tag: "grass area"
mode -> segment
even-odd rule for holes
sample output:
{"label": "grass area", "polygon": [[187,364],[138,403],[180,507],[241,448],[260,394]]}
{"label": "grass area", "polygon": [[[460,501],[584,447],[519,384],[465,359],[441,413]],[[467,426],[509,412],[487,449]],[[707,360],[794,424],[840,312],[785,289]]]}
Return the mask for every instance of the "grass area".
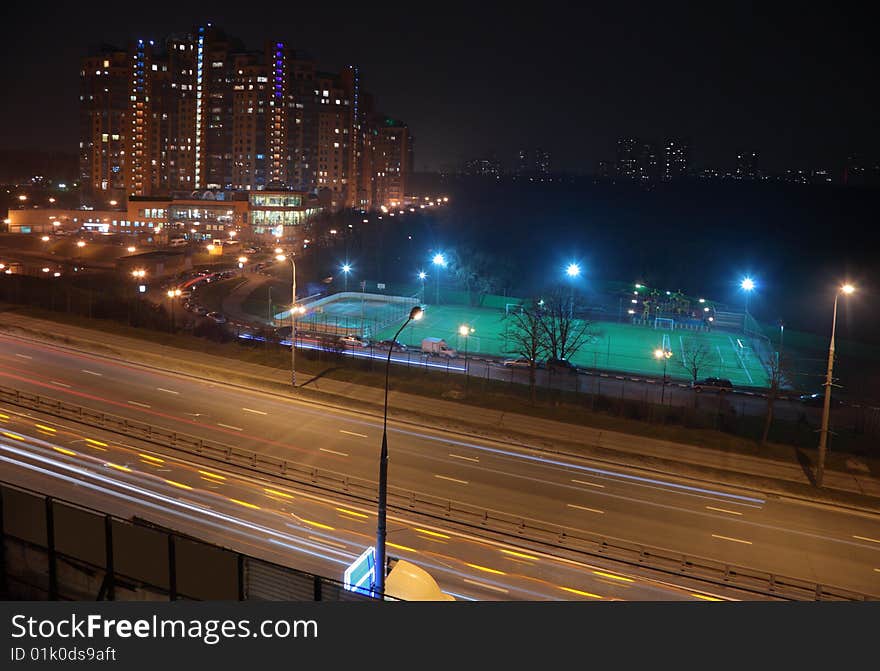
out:
{"label": "grass area", "polygon": [[[651,376],[663,375],[663,367],[653,356],[654,350],[665,346],[674,353],[667,365],[667,374],[672,378],[688,380],[690,375],[681,364],[682,351],[691,336],[705,342],[709,348],[709,357],[699,376],[716,376],[730,379],[735,385],[763,387],[769,384],[768,375],[747,337],[720,332],[699,333],[681,330],[662,330],[613,322],[592,322],[593,337],[572,358],[572,362],[582,367],[619,371]],[[401,335],[401,341],[410,346],[418,347],[424,337],[442,337],[452,348],[478,355],[511,356],[510,341],[504,336],[509,324],[502,310],[448,305],[428,306],[422,319],[412,323]],[[376,339],[392,338],[402,320],[379,331]],[[457,332],[462,324],[474,329],[472,335],[464,337]]]}
{"label": "grass area", "polygon": [[[769,454],[790,458],[792,448],[779,444],[759,450],[754,439],[760,434],[763,418],[738,416],[732,407],[719,408],[718,412],[707,413],[685,408],[661,407],[648,403],[549,389],[539,389],[537,403],[531,403],[527,386],[490,380],[472,378],[467,385],[460,375],[431,373],[420,367],[393,366],[392,387],[397,390],[432,398],[460,400],[470,405],[636,435],[747,454]],[[186,335],[176,335],[129,327],[112,321],[91,319],[30,307],[21,307],[14,311],[33,317],[147,341],[192,353],[193,357],[205,354],[287,370],[290,364],[289,349],[273,345],[233,342],[221,343]],[[375,360],[353,360],[326,353],[304,350],[297,355],[297,370],[303,373],[355,384],[380,388],[384,385],[384,366]],[[814,427],[788,425],[777,421],[770,438],[812,448],[816,444]],[[834,437],[834,452],[829,452],[829,464],[846,459],[845,450],[870,454],[873,446],[868,436],[850,436],[841,434]],[[55,337],[64,342],[60,331]]]}

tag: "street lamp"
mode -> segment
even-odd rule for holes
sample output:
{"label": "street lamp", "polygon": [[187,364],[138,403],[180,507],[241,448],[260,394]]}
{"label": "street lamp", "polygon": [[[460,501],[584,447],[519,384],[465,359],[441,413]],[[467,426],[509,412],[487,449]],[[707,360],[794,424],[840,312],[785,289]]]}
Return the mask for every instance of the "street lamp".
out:
{"label": "street lamp", "polygon": [[655,359],[663,361],[663,376],[661,390],[661,405],[665,405],[665,387],[667,383],[667,365],[668,361],[673,355],[672,351],[665,348],[658,348],[654,350],[654,355]]}
{"label": "street lamp", "polygon": [[467,388],[468,376],[468,340],[470,335],[474,333],[475,329],[465,324],[459,326],[458,332],[460,336],[464,337],[465,339],[464,357],[465,361],[466,386]]}
{"label": "street lamp", "polygon": [[[387,508],[387,468],[388,464],[387,425],[388,396],[390,361],[393,347],[389,347],[386,361],[385,376],[383,431],[380,459],[378,500],[378,510],[376,556],[376,584],[375,591],[381,598],[384,594],[385,576],[386,516]],[[402,331],[411,321],[422,319],[423,311],[420,306],[415,306],[411,310],[408,318],[393,337],[392,342],[396,341]]]}
{"label": "street lamp", "polygon": [[745,311],[747,315],[748,313],[749,294],[757,287],[753,279],[749,277],[745,277],[740,283],[740,287],[745,293]]}
{"label": "street lamp", "polygon": [[248,259],[244,256],[240,256],[237,260],[238,262],[238,266],[242,271],[242,277],[244,274],[244,269],[243,271],[244,266]]}
{"label": "street lamp", "polygon": [[833,307],[832,329],[829,348],[823,407],[822,421],[820,435],[818,462],[816,478],[817,487],[821,487],[823,482],[829,427],[830,406],[835,344],[835,336],[838,298],[841,294],[850,295],[855,291],[855,287],[847,283],[840,287],[835,296]]}
{"label": "street lamp", "polygon": [[348,276],[352,269],[352,267],[347,262],[340,267],[344,275],[344,291],[347,292],[347,288]]}
{"label": "street lamp", "polygon": [[296,373],[295,362],[296,340],[296,319],[295,315],[298,309],[296,306],[296,268],[294,259],[292,254],[288,257],[281,253],[280,247],[277,251],[276,260],[281,261],[290,260],[292,271],[292,296],[290,309],[291,323],[291,384],[294,389],[296,386]]}
{"label": "street lamp", "polygon": [[438,267],[436,278],[436,304],[439,304],[439,279],[440,275],[439,268],[446,267],[447,263],[446,257],[442,253],[438,253],[434,255],[432,260],[433,264]]}
{"label": "street lamp", "polygon": [[176,330],[175,321],[175,301],[174,299],[179,297],[182,293],[180,289],[167,290],[167,295],[170,300],[171,308],[171,315],[172,319],[171,324],[171,329],[173,333]]}

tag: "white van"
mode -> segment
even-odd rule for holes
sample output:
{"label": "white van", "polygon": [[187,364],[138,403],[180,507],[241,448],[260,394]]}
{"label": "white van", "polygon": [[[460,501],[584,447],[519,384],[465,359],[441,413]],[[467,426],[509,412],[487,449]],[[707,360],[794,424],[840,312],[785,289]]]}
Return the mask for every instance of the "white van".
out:
{"label": "white van", "polygon": [[173,247],[184,246],[187,244],[187,240],[184,238],[172,238],[169,242],[169,246]]}
{"label": "white van", "polygon": [[430,354],[452,358],[457,356],[457,351],[449,347],[447,343],[442,338],[430,337],[422,339],[421,348],[423,352]]}

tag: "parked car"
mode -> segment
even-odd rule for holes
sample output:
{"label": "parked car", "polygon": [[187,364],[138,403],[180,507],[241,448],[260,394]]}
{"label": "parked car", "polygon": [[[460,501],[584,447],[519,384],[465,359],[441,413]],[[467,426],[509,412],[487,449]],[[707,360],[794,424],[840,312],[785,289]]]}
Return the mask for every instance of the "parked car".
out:
{"label": "parked car", "polygon": [[546,367],[552,372],[563,372],[576,373],[579,368],[566,359],[549,358],[546,363]]}
{"label": "parked car", "polygon": [[227,322],[227,318],[222,314],[218,312],[209,312],[205,315],[213,321],[218,324],[223,324]]}
{"label": "parked car", "polygon": [[[531,368],[532,362],[529,358],[523,357],[518,358],[503,360],[503,366],[511,368]],[[541,366],[540,362],[536,362],[535,366],[536,368]]]}
{"label": "parked car", "polygon": [[366,340],[356,335],[349,335],[345,336],[341,336],[338,340],[338,342],[346,346],[355,347],[359,347],[364,348],[369,347],[370,343]]}
{"label": "parked car", "polygon": [[423,352],[430,354],[452,358],[457,357],[457,351],[448,346],[444,339],[433,337],[423,338],[421,345],[421,348]]}
{"label": "parked car", "polygon": [[195,305],[192,310],[195,314],[200,316],[204,316],[208,315],[209,311],[204,307],[199,305]]}
{"label": "parked car", "polygon": [[253,247],[249,247],[242,250],[244,254],[248,254],[248,255],[256,253],[257,251],[258,250]]}
{"label": "parked car", "polygon": [[691,387],[697,392],[705,391],[724,392],[729,392],[734,390],[733,385],[731,381],[727,379],[715,377],[708,377],[696,382],[692,382]]}
{"label": "parked car", "polygon": [[407,346],[395,340],[387,339],[376,342],[374,346],[380,349],[391,349],[392,351],[401,352],[407,351]]}
{"label": "parked car", "polygon": [[[797,399],[803,404],[812,407],[824,407],[824,392],[815,393],[800,395]],[[839,407],[843,403],[832,395],[830,402],[830,407]]]}

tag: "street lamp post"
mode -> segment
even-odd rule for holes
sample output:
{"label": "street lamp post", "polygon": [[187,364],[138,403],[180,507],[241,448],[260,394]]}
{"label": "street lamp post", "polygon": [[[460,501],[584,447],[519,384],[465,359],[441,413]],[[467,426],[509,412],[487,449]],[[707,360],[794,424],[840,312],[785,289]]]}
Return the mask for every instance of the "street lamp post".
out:
{"label": "street lamp post", "polygon": [[169,299],[171,307],[171,328],[172,332],[176,332],[175,317],[175,298],[178,298],[182,293],[180,289],[175,289],[173,290],[168,290],[167,295]]}
{"label": "street lamp post", "polygon": [[[390,360],[394,348],[390,347],[386,359],[384,400],[383,431],[380,459],[378,501],[377,539],[376,546],[376,580],[374,593],[380,597],[384,597],[385,585],[385,551],[387,531],[386,525],[387,503],[387,470],[388,462],[387,429],[388,396]],[[415,306],[411,310],[408,318],[398,330],[391,342],[396,341],[402,331],[411,321],[421,319],[423,312],[421,306]]]}
{"label": "street lamp post", "polygon": [[667,382],[667,366],[668,360],[674,355],[670,350],[663,348],[659,348],[654,351],[654,355],[657,360],[663,360],[663,375],[661,389],[661,405],[665,405],[665,389]]}
{"label": "street lamp post", "polygon": [[827,447],[827,441],[829,429],[831,393],[835,345],[835,337],[838,299],[841,294],[851,295],[856,290],[852,284],[845,284],[836,292],[833,307],[832,331],[830,339],[824,396],[822,420],[820,434],[818,461],[816,477],[816,486],[821,487],[823,482]]}
{"label": "street lamp post", "polygon": [[468,347],[469,337],[475,330],[475,329],[464,324],[459,327],[459,335],[465,338],[464,358],[465,360],[465,372],[466,376],[465,387],[465,392],[467,391],[468,379]]}
{"label": "street lamp post", "polygon": [[292,387],[296,388],[296,370],[295,363],[296,341],[296,313],[298,309],[296,305],[296,268],[294,259],[292,254],[288,257],[279,253],[275,259],[279,261],[290,260],[292,271],[292,294],[290,310],[291,320],[291,381]]}

